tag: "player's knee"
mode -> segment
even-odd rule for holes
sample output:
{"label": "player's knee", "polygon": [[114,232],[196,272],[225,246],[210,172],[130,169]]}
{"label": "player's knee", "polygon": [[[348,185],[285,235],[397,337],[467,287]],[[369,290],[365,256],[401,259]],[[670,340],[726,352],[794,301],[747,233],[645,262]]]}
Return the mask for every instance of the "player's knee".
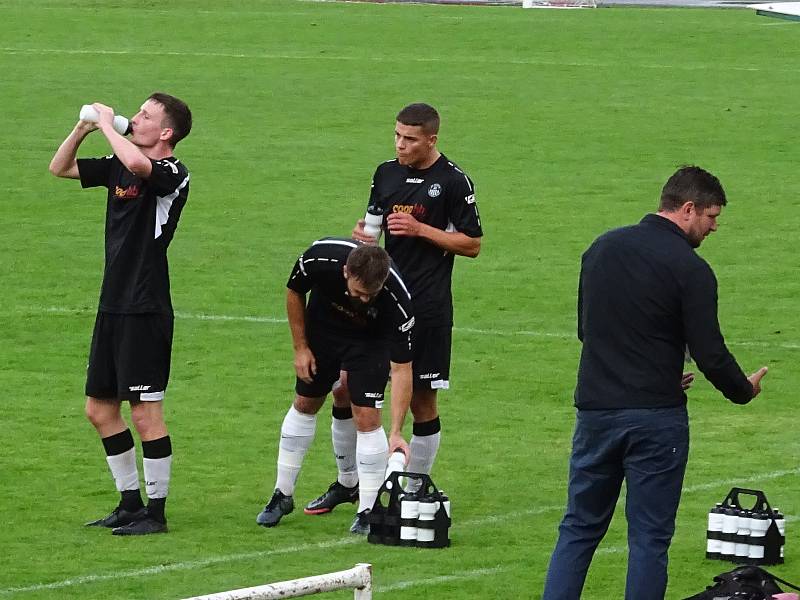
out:
{"label": "player's knee", "polygon": [[294,409],[303,414],[310,415],[314,415],[318,413],[324,402],[325,398],[313,398],[297,395],[296,395],[293,403]]}
{"label": "player's knee", "polygon": [[85,407],[85,414],[90,423],[96,428],[100,428],[113,422],[120,418],[118,407],[111,403],[102,401],[94,398],[88,397]]}
{"label": "player's knee", "polygon": [[370,432],[375,430],[380,427],[382,423],[380,410],[376,408],[357,406],[353,406],[353,416],[356,428],[359,432]]}
{"label": "player's knee", "polygon": [[146,410],[150,407],[140,405],[137,411],[137,407],[132,407],[131,416],[131,420],[140,438],[145,440],[156,439],[167,435],[166,425],[163,418],[163,412],[156,410]]}
{"label": "player's knee", "polygon": [[344,385],[340,385],[334,386],[332,394],[333,396],[333,402],[335,406],[340,407],[346,407],[350,405],[350,396],[349,391],[345,383]]}

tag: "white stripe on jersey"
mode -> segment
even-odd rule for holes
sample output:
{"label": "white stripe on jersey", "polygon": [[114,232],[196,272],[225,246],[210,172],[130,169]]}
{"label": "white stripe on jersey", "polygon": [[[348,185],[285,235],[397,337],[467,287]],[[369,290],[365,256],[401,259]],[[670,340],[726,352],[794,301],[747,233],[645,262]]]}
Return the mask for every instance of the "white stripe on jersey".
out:
{"label": "white stripe on jersey", "polygon": [[345,240],[318,240],[313,242],[312,246],[320,245],[325,244],[342,245],[347,246],[353,248],[358,247],[356,246],[360,245],[354,242],[350,242]]}
{"label": "white stripe on jersey", "polygon": [[401,278],[397,272],[392,268],[390,268],[390,274],[393,275],[399,284],[406,293],[409,299],[411,298],[411,295],[409,291]]}
{"label": "white stripe on jersey", "polygon": [[155,239],[159,238],[162,232],[162,225],[166,224],[169,218],[169,212],[175,198],[177,198],[180,192],[189,182],[190,177],[187,173],[187,176],[172,193],[166,196],[157,196],[155,228]]}
{"label": "white stripe on jersey", "polygon": [[474,191],[471,183],[469,179],[464,172],[454,165],[452,162],[448,161],[448,164],[455,170],[463,175],[469,187],[470,191]]}
{"label": "white stripe on jersey", "polygon": [[303,270],[304,275],[306,274],[304,268],[303,268],[305,264],[310,263],[315,261],[322,262],[328,262],[337,263],[340,261],[337,259],[333,259],[318,257],[316,258],[302,259],[300,262],[301,270]]}
{"label": "white stripe on jersey", "polygon": [[[307,276],[307,273],[305,269],[305,264],[310,263],[315,261],[324,262],[329,262],[336,263],[341,262],[337,259],[327,258],[321,257],[304,259],[302,255],[298,260],[298,265],[300,270],[304,276]],[[292,278],[293,280],[296,276],[296,273]]]}
{"label": "white stripe on jersey", "polygon": [[397,306],[397,307],[403,315],[404,318],[408,319],[408,315],[407,313],[403,308],[397,297],[392,291],[387,288],[383,288],[388,291],[392,298],[395,302]]}

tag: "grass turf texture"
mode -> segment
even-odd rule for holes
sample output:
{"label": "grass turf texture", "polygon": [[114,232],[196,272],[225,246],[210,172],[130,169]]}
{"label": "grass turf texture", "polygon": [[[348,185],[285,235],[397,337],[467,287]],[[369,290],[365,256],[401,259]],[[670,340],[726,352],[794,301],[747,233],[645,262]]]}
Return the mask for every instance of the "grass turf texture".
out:
{"label": "grass turf texture", "polygon": [[[730,196],[719,230],[700,249],[719,275],[721,321],[732,350],[748,372],[768,363],[764,395],[745,408],[728,404],[703,379],[690,392],[692,451],[671,554],[669,599],[699,591],[729,565],[704,559],[706,511],[735,485],[760,489],[789,515],[800,514],[796,399],[800,329],[794,240],[797,230],[796,134],[799,60],[796,26],[736,10],[657,10],[533,11],[499,8],[285,2],[92,2],[4,1],[0,26],[0,101],[5,111],[0,289],[3,453],[0,598],[178,598],[348,568],[358,561],[374,563],[377,597],[538,598],[565,499],[566,469],[574,416],[570,403],[580,345],[574,339],[576,285],[580,254],[597,234],[653,211],[661,185],[679,164],[697,163],[718,174]],[[392,155],[393,116],[402,105],[420,99],[434,104],[444,116],[439,147],[474,177],[486,235],[478,260],[458,259],[452,390],[442,395],[444,443],[432,478],[453,498],[452,548],[442,551],[386,548],[348,536],[352,512],[343,508],[326,517],[303,516],[302,505],[324,490],[334,475],[325,408],[296,492],[297,510],[272,531],[258,528],[253,519],[272,491],[278,430],[292,393],[291,352],[283,305],[285,279],[296,255],[316,236],[347,233],[365,205],[373,168]],[[165,405],[176,454],[168,511],[171,533],[147,539],[121,539],[80,526],[110,509],[116,501],[99,442],[82,414],[83,374],[102,269],[103,193],[48,176],[47,164],[84,103],[99,99],[129,115],[156,88],[185,98],[195,114],[195,132],[176,149],[193,174],[191,196],[170,252],[176,321],[172,380]],[[590,569],[584,599],[606,600],[623,596],[625,535],[622,505]],[[798,521],[789,519],[786,564],[774,572],[798,580]],[[95,133],[79,152],[82,157],[108,153],[106,143]],[[201,315],[237,317],[231,320],[202,320]]]}

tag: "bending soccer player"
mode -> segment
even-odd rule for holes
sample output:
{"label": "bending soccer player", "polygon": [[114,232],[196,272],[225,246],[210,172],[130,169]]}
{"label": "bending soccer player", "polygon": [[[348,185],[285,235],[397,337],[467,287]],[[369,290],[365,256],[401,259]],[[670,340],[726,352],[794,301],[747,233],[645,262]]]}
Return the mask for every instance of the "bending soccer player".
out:
{"label": "bending soccer player", "polygon": [[[384,479],[389,453],[399,449],[408,455],[409,446],[402,436],[402,427],[411,401],[412,379],[411,356],[411,333],[414,323],[409,292],[386,252],[381,248],[343,239],[328,238],[314,242],[296,261],[287,284],[287,313],[293,342],[296,377],[296,396],[282,424],[277,466],[277,480],[272,498],[256,518],[258,525],[273,527],[294,509],[293,493],[304,457],[314,438],[317,414],[343,369],[349,373],[350,396],[357,435],[355,448],[360,484],[358,513],[349,531],[364,535],[369,532],[368,515]],[[381,410],[390,370],[392,378],[391,426],[388,438],[381,423]]]}
{"label": "bending soccer player", "polygon": [[[408,471],[430,475],[440,443],[441,426],[437,402],[437,391],[449,389],[449,378],[453,313],[451,282],[455,256],[478,257],[483,234],[472,181],[464,172],[437,149],[440,116],[429,104],[418,103],[406,106],[397,114],[394,129],[396,159],[386,161],[378,166],[373,177],[369,204],[382,210],[386,250],[401,270],[411,292],[416,320],[413,336],[413,394],[411,404],[413,424]],[[335,388],[332,427],[333,446],[338,468],[338,477],[329,489],[306,507],[306,514],[327,513],[340,503],[354,501],[358,493],[358,479],[354,451],[355,426],[349,412],[347,377],[343,374],[341,385]],[[376,239],[364,231],[364,220],[359,220],[352,233],[353,238],[366,243],[376,243]]]}

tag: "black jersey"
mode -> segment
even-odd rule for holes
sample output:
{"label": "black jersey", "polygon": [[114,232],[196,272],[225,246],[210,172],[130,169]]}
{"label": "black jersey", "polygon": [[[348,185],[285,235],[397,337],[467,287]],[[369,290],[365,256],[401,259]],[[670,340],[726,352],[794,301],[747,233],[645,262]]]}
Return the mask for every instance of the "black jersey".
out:
{"label": "black jersey", "polygon": [[318,328],[327,332],[352,340],[370,340],[385,339],[391,348],[391,361],[402,363],[411,361],[411,332],[414,322],[410,293],[395,266],[391,265],[389,275],[381,291],[370,304],[365,304],[349,296],[343,269],[350,252],[360,244],[351,240],[336,238],[325,238],[315,242],[297,259],[287,283],[289,289],[304,295],[310,292],[306,310],[306,328],[313,331]]}
{"label": "black jersey", "polygon": [[149,313],[172,313],[168,273],[167,248],[173,237],[180,215],[188,196],[190,176],[185,166],[173,157],[151,161],[152,171],[149,178],[144,179],[129,172],[114,154],[103,158],[77,160],[81,184],[84,188],[102,186],[108,187],[108,194],[105,233],[105,271],[100,297],[99,309],[104,312],[124,314]]}
{"label": "black jersey", "polygon": [[418,221],[445,231],[457,231],[472,237],[483,236],[472,180],[443,154],[431,167],[421,170],[401,165],[395,159],[379,165],[373,178],[369,204],[381,207],[384,212],[385,248],[400,269],[411,290],[415,314],[418,322],[433,325],[452,325],[452,307],[451,278],[454,261],[454,255],[421,238],[404,236],[394,236],[385,228],[387,215],[394,212],[405,212],[414,216]]}

